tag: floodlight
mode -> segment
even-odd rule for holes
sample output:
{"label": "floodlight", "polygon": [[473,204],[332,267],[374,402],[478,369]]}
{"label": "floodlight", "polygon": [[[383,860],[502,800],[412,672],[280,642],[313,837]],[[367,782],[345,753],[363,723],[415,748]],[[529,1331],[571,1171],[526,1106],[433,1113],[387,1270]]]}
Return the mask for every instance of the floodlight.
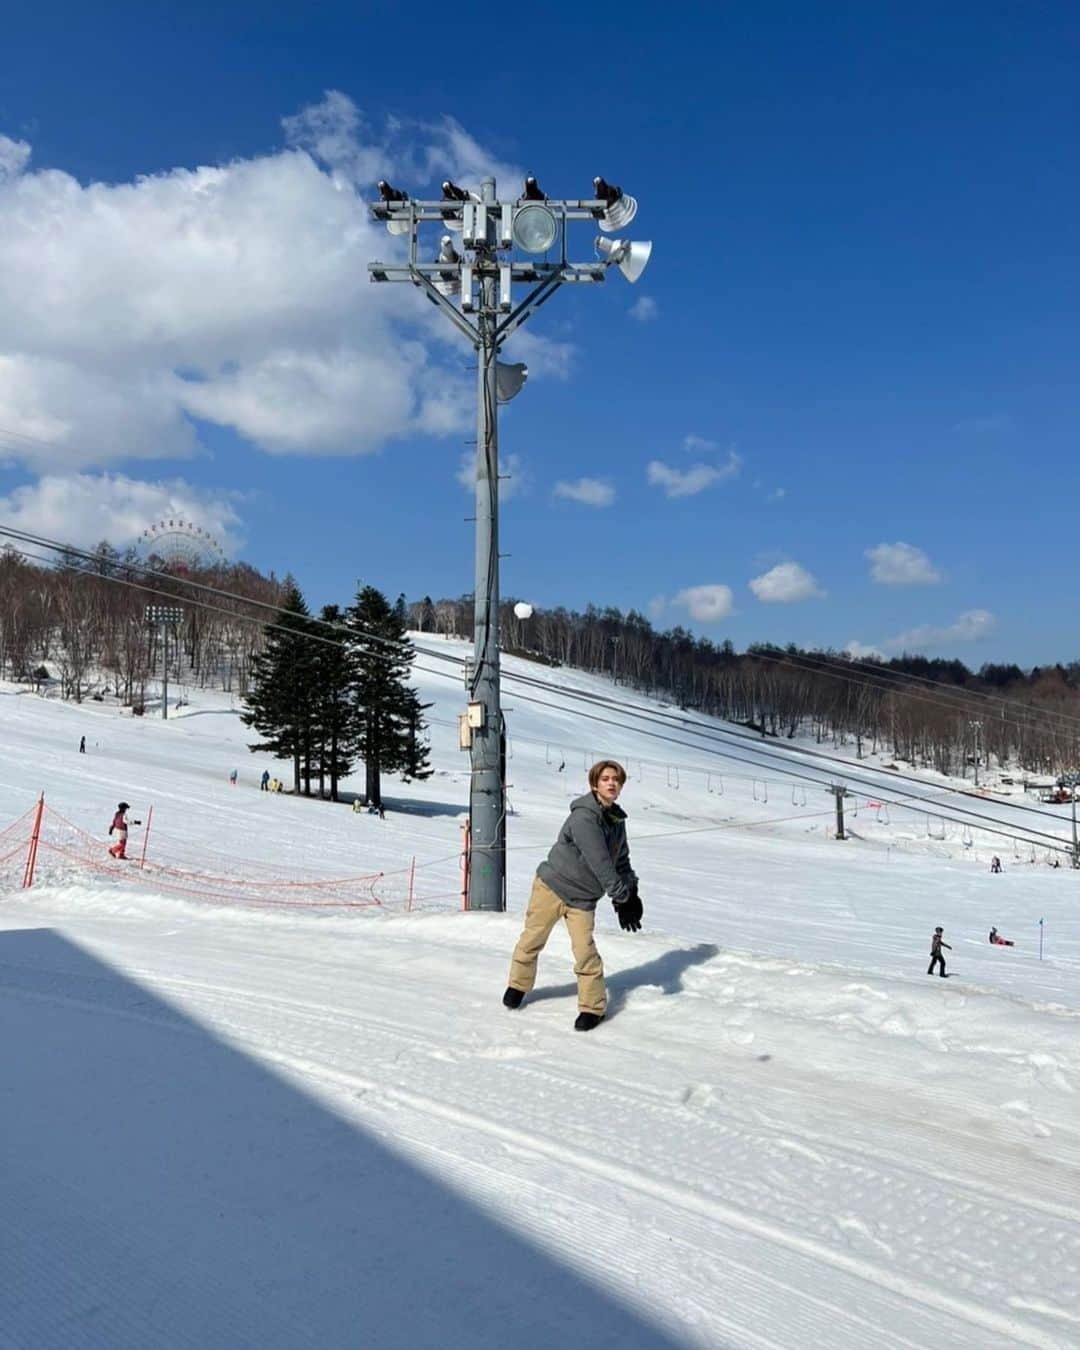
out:
{"label": "floodlight", "polygon": [[525,252],[536,254],[545,253],[553,244],[557,235],[557,226],[554,214],[545,206],[534,202],[519,209],[515,214],[513,226],[513,240]]}
{"label": "floodlight", "polygon": [[521,620],[526,620],[532,616],[533,612],[533,606],[527,602],[520,601],[514,604],[513,611],[516,617]]}
{"label": "floodlight", "polygon": [[496,399],[499,404],[505,404],[512,400],[523,388],[528,376],[528,366],[524,363],[505,363],[496,361]]}
{"label": "floodlight", "polygon": [[524,188],[521,200],[538,201],[542,202],[547,200],[546,196],[541,190],[534,176],[530,175],[524,179]]}
{"label": "floodlight", "polygon": [[631,284],[636,283],[645,269],[651,255],[652,241],[636,241],[610,240],[598,236],[595,242],[596,251],[607,264],[615,264]]}
{"label": "floodlight", "polygon": [[[449,180],[444,180],[442,184],[443,197],[449,202],[458,203],[477,202],[481,200],[476,194],[458,186]],[[447,228],[459,233],[464,228],[461,214],[444,211],[443,219]]]}
{"label": "floodlight", "polygon": [[[393,187],[385,180],[379,180],[377,185],[382,201],[389,204],[397,204],[409,201],[407,193]],[[410,232],[411,224],[409,220],[395,219],[386,220],[386,229],[393,235],[402,235]]]}
{"label": "floodlight", "polygon": [[[449,235],[444,235],[440,242],[440,249],[436,261],[441,264],[446,264],[450,267],[458,267],[462,261],[461,255],[455,250],[452,239]],[[432,282],[436,290],[445,297],[449,297],[459,292],[461,288],[460,277],[457,273],[444,273]]]}
{"label": "floodlight", "polygon": [[606,232],[613,232],[621,229],[631,221],[637,212],[637,203],[636,199],[624,193],[621,187],[610,185],[601,176],[593,179],[594,193],[596,198],[605,202],[608,206],[598,222],[600,228]]}

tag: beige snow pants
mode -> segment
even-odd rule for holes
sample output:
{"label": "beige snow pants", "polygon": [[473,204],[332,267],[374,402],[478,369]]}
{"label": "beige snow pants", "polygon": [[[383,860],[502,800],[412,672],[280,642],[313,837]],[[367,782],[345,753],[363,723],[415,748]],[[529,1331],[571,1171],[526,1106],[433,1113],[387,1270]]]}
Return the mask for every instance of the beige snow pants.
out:
{"label": "beige snow pants", "polygon": [[524,927],[513,953],[508,982],[511,987],[529,993],[534,987],[538,957],[558,920],[565,919],[575,961],[575,973],[577,977],[579,1010],[604,1016],[607,1002],[602,960],[594,942],[595,911],[576,908],[568,905],[539,878],[535,876],[526,913]]}

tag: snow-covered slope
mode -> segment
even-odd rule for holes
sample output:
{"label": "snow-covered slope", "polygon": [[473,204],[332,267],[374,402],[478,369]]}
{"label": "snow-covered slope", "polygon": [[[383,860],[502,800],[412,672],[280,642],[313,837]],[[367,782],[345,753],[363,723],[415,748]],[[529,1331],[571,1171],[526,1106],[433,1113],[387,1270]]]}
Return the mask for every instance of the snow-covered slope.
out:
{"label": "snow-covered slope", "polygon": [[[1080,1344],[1080,923],[1076,874],[977,830],[930,840],[915,811],[868,808],[891,774],[870,764],[850,842],[829,839],[833,798],[744,744],[731,761],[701,734],[660,742],[629,710],[604,724],[571,699],[507,681],[511,789],[509,914],[454,913],[469,772],[455,737],[462,687],[425,660],[418,681],[432,708],[433,776],[426,784],[389,784],[387,820],[257,789],[265,761],[251,754],[227,696],[197,698],[164,723],[0,689],[0,830],[39,795],[74,829],[101,837],[119,797],[153,820],[147,872],[97,869],[44,851],[35,888],[0,894],[0,1076],[5,1144],[0,1200],[0,1347],[22,1350],[211,1347],[674,1347],[1066,1346]],[[610,1019],[590,1036],[575,1035],[573,970],[564,933],[552,936],[534,995],[514,1014],[498,1003],[530,880],[591,760],[604,753],[627,762],[631,848],[646,900],[644,932],[621,934],[604,904],[598,933],[613,996]],[[362,910],[273,908],[183,895],[146,879],[223,873],[303,881],[407,870],[416,858],[415,912]],[[929,935],[941,923],[953,948],[948,981],[925,975]],[[608,684],[564,671],[542,673],[573,690],[620,697]],[[1045,826],[1001,801],[992,810],[1004,821]],[[1001,877],[985,870],[991,847],[1006,862]],[[992,922],[1018,946],[990,947]],[[537,668],[508,660],[508,676]]]}

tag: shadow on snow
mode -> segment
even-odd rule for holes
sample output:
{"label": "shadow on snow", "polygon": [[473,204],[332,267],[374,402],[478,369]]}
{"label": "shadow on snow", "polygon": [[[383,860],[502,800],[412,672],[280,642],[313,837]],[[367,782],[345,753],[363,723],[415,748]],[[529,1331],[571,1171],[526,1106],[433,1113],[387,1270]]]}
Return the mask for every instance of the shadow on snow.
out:
{"label": "shadow on snow", "polygon": [[[675,1350],[678,1341],[584,1278],[574,1267],[574,1231],[565,1234],[565,1260],[557,1259],[247,1056],[168,1003],[53,931],[0,932],[0,1082],[6,1163],[0,1183],[0,1270],[4,1307],[2,1340],[40,1350],[163,1350],[172,1347],[412,1350],[508,1346],[524,1350],[588,1344],[591,1350]],[[672,955],[611,980],[616,993],[643,983],[674,983],[691,955]]]}
{"label": "shadow on snow", "polygon": [[[690,948],[670,951],[655,959],[638,966],[615,972],[605,972],[605,982],[608,994],[607,1020],[611,1020],[623,1007],[630,992],[636,988],[659,987],[665,996],[682,992],[682,978],[689,968],[705,963],[718,954],[720,949],[714,944],[702,943]],[[528,1002],[533,1003],[559,998],[577,998],[577,981],[555,987],[539,987],[527,996]]]}

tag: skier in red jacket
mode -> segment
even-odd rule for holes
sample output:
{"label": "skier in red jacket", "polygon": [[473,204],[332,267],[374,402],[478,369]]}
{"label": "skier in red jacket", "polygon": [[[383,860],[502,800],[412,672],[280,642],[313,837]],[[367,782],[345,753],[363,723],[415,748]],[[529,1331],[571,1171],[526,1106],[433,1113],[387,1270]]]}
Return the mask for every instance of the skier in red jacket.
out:
{"label": "skier in red jacket", "polygon": [[[126,846],[128,834],[128,824],[126,813],[130,808],[128,803],[121,801],[114,816],[108,832],[110,836],[116,836],[108,851],[111,857],[118,859],[126,859]],[[141,824],[141,821],[133,820],[132,824]]]}

